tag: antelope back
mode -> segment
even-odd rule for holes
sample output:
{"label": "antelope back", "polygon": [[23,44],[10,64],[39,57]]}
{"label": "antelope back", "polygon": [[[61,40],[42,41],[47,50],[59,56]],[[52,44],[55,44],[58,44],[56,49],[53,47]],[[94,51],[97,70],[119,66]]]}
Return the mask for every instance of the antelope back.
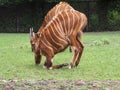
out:
{"label": "antelope back", "polygon": [[51,21],[53,17],[59,13],[60,12],[64,10],[70,9],[74,9],[66,2],[61,2],[55,6],[49,11],[45,17],[45,18],[39,30],[37,31],[40,32],[41,32],[43,28],[47,25],[47,22],[48,24],[50,20]]}
{"label": "antelope back", "polygon": [[48,23],[55,15],[64,10],[70,9],[74,9],[66,2],[61,2],[58,4],[49,11],[45,17],[45,22]]}

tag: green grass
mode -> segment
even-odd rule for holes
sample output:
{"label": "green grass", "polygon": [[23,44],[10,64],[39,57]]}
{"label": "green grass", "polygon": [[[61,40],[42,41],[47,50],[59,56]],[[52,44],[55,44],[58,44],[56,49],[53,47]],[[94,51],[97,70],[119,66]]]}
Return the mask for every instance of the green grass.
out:
{"label": "green grass", "polygon": [[[84,33],[83,39],[84,47],[85,45],[84,51],[82,56],[81,61],[78,67],[73,69],[68,69],[68,67],[66,67],[59,69],[53,70],[49,70],[43,69],[43,64],[45,60],[45,57],[43,57],[42,61],[40,65],[41,66],[35,66],[34,61],[34,53],[31,52],[31,50],[29,40],[29,35],[27,34],[0,34],[0,80],[4,80],[3,79],[7,80],[11,79],[26,80],[46,80],[50,79],[61,80],[76,80],[80,79],[85,80],[120,80],[120,32],[100,32],[98,33]],[[56,55],[54,59],[54,65],[59,64],[66,62],[66,63],[70,63],[73,53],[71,53],[70,54],[69,49],[68,49],[63,52]]]}

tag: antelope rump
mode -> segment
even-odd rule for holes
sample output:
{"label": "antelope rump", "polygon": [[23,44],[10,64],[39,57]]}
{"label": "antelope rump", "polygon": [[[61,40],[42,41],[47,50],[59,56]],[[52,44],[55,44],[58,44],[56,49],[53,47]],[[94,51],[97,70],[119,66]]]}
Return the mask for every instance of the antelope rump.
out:
{"label": "antelope rump", "polygon": [[[35,57],[35,61],[36,65],[40,64],[42,56],[43,54],[46,58],[46,62],[45,60],[44,67],[48,68],[46,69],[51,69],[60,68],[64,66],[66,66],[69,64],[62,64],[54,66],[52,66],[53,59],[54,55],[64,50],[69,46],[74,50],[74,54],[71,62],[69,68],[77,67],[80,61],[80,60],[83,50],[84,47],[80,40],[81,35],[82,37],[82,32],[85,27],[86,27],[87,23],[87,17],[82,13],[78,11],[73,9],[69,4],[64,2],[60,2],[60,3],[51,9],[46,16],[44,21],[42,25],[38,31],[37,33],[34,33],[32,28],[30,31],[30,39],[32,47],[33,52],[34,50]],[[64,7],[61,6],[63,5]],[[69,8],[66,8],[67,7]],[[50,19],[47,19],[48,18]]]}

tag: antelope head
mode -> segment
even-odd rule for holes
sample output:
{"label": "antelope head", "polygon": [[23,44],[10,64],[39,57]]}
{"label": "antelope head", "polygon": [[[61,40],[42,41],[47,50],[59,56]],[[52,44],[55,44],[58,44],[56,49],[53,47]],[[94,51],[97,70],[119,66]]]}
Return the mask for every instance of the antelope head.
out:
{"label": "antelope head", "polygon": [[42,56],[41,54],[40,43],[40,39],[39,34],[33,32],[33,37],[31,46],[34,52],[35,58],[35,64],[38,65],[40,64]]}

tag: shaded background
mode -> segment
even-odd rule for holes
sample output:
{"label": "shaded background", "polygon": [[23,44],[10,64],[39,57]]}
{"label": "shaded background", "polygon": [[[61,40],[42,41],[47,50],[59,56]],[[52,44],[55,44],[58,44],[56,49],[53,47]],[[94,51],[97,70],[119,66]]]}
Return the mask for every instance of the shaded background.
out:
{"label": "shaded background", "polygon": [[[0,33],[25,33],[29,32],[29,28],[32,27],[33,27],[35,32],[37,32],[40,26],[43,21],[45,16],[50,9],[55,5],[61,1],[62,0],[0,0]],[[62,1],[66,1],[75,9],[86,14],[88,18],[88,22],[89,22],[85,30],[86,32],[95,31],[120,31],[120,0],[64,0]]]}

